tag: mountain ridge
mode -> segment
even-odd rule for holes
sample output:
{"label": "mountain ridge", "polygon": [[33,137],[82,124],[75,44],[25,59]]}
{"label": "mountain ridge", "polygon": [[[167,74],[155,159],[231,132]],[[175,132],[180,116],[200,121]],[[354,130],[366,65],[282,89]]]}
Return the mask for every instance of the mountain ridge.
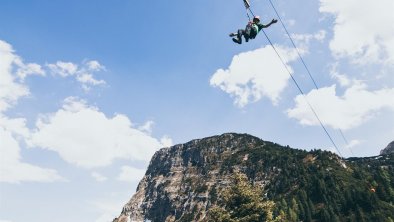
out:
{"label": "mountain ridge", "polygon": [[384,155],[394,153],[394,141],[392,141],[392,142],[388,144],[385,148],[381,150],[380,155]]}
{"label": "mountain ridge", "polygon": [[[383,157],[355,158],[343,159],[331,152],[318,150],[306,151],[283,146],[246,134],[227,133],[221,135],[193,140],[184,144],[178,144],[168,148],[161,149],[154,154],[144,177],[139,184],[136,192],[130,200],[124,207],[119,217],[113,222],[140,221],[209,221],[209,210],[214,206],[227,207],[221,204],[222,194],[232,183],[231,178],[235,171],[246,175],[252,185],[260,187],[264,190],[264,198],[275,201],[275,209],[274,214],[278,215],[282,211],[284,216],[290,221],[302,220],[307,221],[333,221],[333,219],[352,221],[362,218],[371,219],[381,219],[380,216],[394,218],[389,212],[394,211],[392,194],[394,185],[390,182],[394,177],[393,173],[390,173],[393,168],[393,154]],[[369,198],[375,198],[372,205],[365,200]],[[361,205],[356,202],[360,201]]]}

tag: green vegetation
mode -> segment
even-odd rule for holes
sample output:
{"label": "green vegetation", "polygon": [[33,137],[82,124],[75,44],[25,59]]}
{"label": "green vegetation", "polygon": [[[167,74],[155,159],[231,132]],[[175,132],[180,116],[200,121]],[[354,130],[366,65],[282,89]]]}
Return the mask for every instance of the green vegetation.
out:
{"label": "green vegetation", "polygon": [[282,211],[286,212],[290,221],[357,221],[391,221],[394,217],[394,201],[393,184],[394,178],[393,169],[384,169],[379,166],[374,166],[370,164],[354,164],[347,162],[346,168],[341,163],[337,162],[336,157],[331,154],[318,151],[314,151],[314,154],[317,158],[315,163],[309,163],[299,164],[295,167],[291,167],[291,164],[283,167],[283,173],[279,174],[269,187],[269,196],[279,202],[277,206],[276,212]]}
{"label": "green vegetation", "polygon": [[[168,189],[171,183],[165,182],[158,185],[154,179],[147,183],[145,200],[153,200],[146,207],[147,217],[154,221],[164,221],[168,218],[172,218],[176,221],[247,222],[277,221],[302,222],[359,222],[368,221],[393,222],[394,216],[394,154],[375,157],[341,159],[334,153],[318,150],[307,151],[294,149],[270,142],[264,141],[252,136],[243,134],[223,134],[223,135],[190,142],[186,144],[176,146],[154,156],[147,174],[154,178],[158,176],[163,177],[168,177],[172,175],[171,166],[173,160],[182,159],[176,164],[183,167],[183,173],[182,182],[179,187]],[[172,190],[176,192],[176,198],[170,198],[175,196]]]}
{"label": "green vegetation", "polygon": [[266,221],[271,222],[276,221],[280,221],[281,217],[277,217],[274,221],[273,216],[274,202],[262,199],[263,195],[262,189],[256,186],[252,186],[244,174],[237,173],[232,177],[233,184],[231,187],[222,192],[222,200],[219,204],[223,207],[217,206],[210,209],[208,213],[208,221],[213,222],[255,222]]}
{"label": "green vegetation", "polygon": [[[288,221],[394,221],[394,182],[393,155],[376,158],[354,158],[344,161],[334,154],[326,151],[316,150],[309,152],[286,148],[273,143],[267,143],[263,146],[238,152],[225,161],[222,167],[223,172],[230,172],[233,165],[241,165],[249,178],[253,181],[270,180],[265,189],[269,199],[275,202],[274,215],[284,215]],[[245,154],[249,154],[248,160],[243,162],[242,158]],[[255,213],[251,210],[250,214]]]}

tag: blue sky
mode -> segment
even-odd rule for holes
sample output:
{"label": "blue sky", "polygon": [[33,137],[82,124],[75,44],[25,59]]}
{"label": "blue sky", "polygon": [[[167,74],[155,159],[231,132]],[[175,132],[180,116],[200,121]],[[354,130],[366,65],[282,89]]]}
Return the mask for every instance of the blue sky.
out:
{"label": "blue sky", "polygon": [[[192,1],[20,1],[2,0],[0,7],[0,222],[39,221],[111,221],[133,194],[153,153],[160,148],[198,138],[230,132],[248,133],[264,139],[297,148],[310,149],[319,148],[336,151],[262,33],[248,44],[236,45],[227,34],[245,26],[248,21],[241,1],[208,0]],[[315,88],[279,22],[266,31],[337,145],[343,156],[374,156],[394,138],[394,4],[391,0],[381,0],[379,4],[366,0],[357,1],[323,0],[284,1],[278,0],[273,2],[286,25],[319,87]],[[264,24],[276,17],[267,0],[253,0],[252,4],[254,12],[261,15]],[[339,130],[343,131],[348,143],[342,139]]]}

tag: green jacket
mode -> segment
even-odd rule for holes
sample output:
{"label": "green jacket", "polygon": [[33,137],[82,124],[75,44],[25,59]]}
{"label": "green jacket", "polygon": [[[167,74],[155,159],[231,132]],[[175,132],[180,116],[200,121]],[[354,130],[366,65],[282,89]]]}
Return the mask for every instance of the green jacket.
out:
{"label": "green jacket", "polygon": [[254,39],[257,35],[262,29],[267,27],[267,26],[261,23],[250,23],[252,24],[248,24],[248,26],[251,26],[250,33],[249,32],[249,37],[252,39]]}

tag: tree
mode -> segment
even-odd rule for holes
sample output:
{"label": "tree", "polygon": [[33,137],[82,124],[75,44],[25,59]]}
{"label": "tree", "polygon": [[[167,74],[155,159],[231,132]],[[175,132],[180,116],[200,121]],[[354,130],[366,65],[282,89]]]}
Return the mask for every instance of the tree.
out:
{"label": "tree", "polygon": [[249,182],[245,174],[235,173],[232,179],[233,185],[229,188],[223,191],[221,196],[222,200],[220,206],[216,206],[209,210],[208,215],[208,221],[215,222],[257,222],[264,221],[271,222],[284,220],[283,215],[273,219],[273,210],[275,205],[273,201],[265,200],[263,198],[263,190],[259,187],[253,187]]}
{"label": "tree", "polygon": [[362,210],[358,205],[356,208],[356,217],[357,221],[362,222],[366,221],[366,219],[364,214]]}
{"label": "tree", "polygon": [[325,208],[324,208],[320,211],[319,220],[319,221],[328,222],[332,221],[331,220],[330,214],[329,213],[327,209]]}

